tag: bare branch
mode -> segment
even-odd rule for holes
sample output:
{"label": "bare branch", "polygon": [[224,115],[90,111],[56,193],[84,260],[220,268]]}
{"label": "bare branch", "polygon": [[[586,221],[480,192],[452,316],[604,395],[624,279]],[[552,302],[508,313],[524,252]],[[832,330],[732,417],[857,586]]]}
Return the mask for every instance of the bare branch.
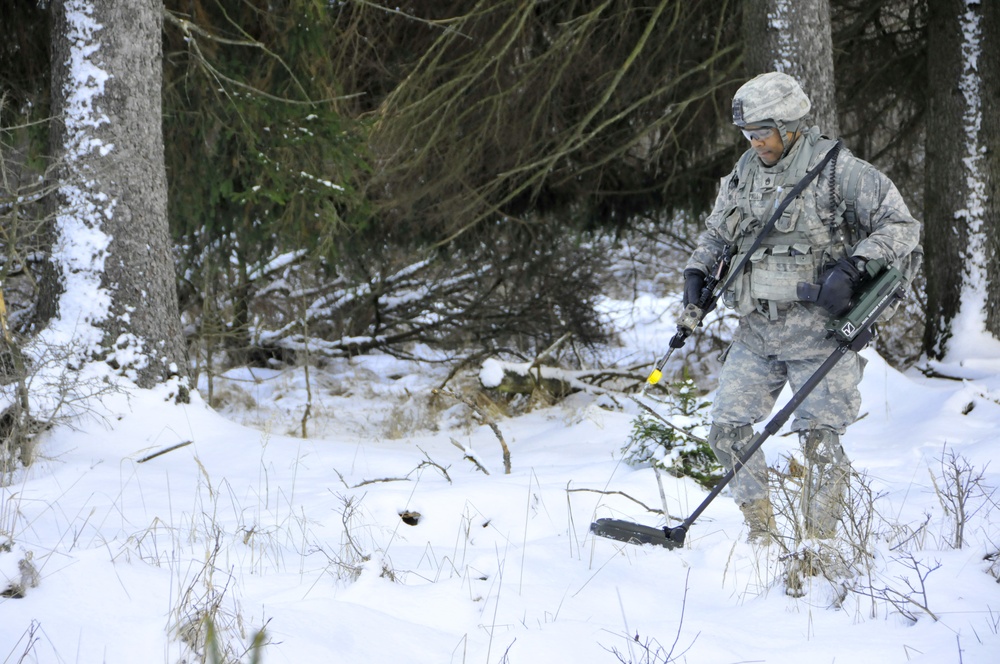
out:
{"label": "bare branch", "polygon": [[144,463],[175,450],[191,445],[194,441],[188,440],[189,441],[184,441],[168,447],[146,456],[138,460],[137,463]]}
{"label": "bare branch", "polygon": [[[566,488],[567,493],[582,492],[586,492],[595,493],[603,495],[619,495],[639,505],[644,509],[649,512],[656,514],[664,515],[664,511],[657,508],[653,508],[624,492],[582,488],[574,489]],[[666,518],[673,520],[683,520],[682,517],[678,517],[666,514]]]}
{"label": "bare branch", "polygon": [[491,416],[473,401],[446,389],[434,389],[431,393],[445,395],[458,401],[464,404],[474,411],[481,419],[482,421],[490,427],[498,439],[502,449],[505,474],[511,474],[511,462],[510,451],[498,426]]}

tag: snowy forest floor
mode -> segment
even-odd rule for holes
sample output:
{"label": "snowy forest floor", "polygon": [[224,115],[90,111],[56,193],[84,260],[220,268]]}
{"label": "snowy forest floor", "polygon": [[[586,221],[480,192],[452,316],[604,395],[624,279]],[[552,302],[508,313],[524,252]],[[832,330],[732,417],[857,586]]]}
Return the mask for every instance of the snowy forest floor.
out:
{"label": "snowy forest floor", "polygon": [[[204,648],[206,619],[210,617],[224,661],[252,661],[247,649],[263,627],[262,662],[530,663],[555,662],[995,662],[1000,656],[1000,512],[996,504],[1000,473],[992,464],[1000,437],[1000,359],[994,356],[934,367],[961,380],[929,378],[915,369],[900,374],[869,349],[861,418],[843,439],[855,469],[851,524],[835,547],[852,565],[834,579],[810,577],[800,598],[785,594],[782,548],[748,545],[740,512],[725,494],[712,504],[678,551],[595,538],[588,530],[593,519],[612,516],[658,526],[685,517],[707,493],[690,479],[663,476],[667,519],[651,510],[663,505],[653,470],[624,465],[622,451],[638,409],[628,399],[580,394],[512,416],[491,414],[510,452],[511,472],[505,475],[499,437],[465,404],[434,392],[445,370],[376,354],[309,369],[233,370],[212,385],[217,411],[207,407],[205,381],[189,406],[173,405],[169,387],[110,395],[92,414],[43,434],[36,464],[14,474],[0,491],[0,584],[11,590],[0,604],[0,662],[213,662]],[[608,349],[617,357],[655,356],[672,331],[672,301],[648,297],[649,307],[621,325],[623,348]],[[768,462],[781,470],[795,451],[794,437],[780,433],[764,446]],[[472,371],[448,387],[471,398],[477,388]],[[962,526],[963,547],[954,549],[957,523]],[[820,545],[807,541],[791,546],[795,552]],[[301,421],[312,395],[304,438]]]}

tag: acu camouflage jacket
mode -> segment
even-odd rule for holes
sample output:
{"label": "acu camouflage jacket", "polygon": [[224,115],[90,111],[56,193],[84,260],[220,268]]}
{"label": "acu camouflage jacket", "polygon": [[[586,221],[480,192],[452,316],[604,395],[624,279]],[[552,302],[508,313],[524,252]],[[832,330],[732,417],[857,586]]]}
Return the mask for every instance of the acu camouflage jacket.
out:
{"label": "acu camouflage jacket", "polygon": [[[774,319],[795,300],[798,281],[816,282],[824,269],[843,256],[858,256],[870,259],[881,258],[896,266],[919,245],[921,224],[911,214],[893,182],[869,163],[857,158],[842,146],[832,160],[787,208],[750,260],[742,277],[735,278],[729,292],[723,294],[724,302],[742,316],[756,310]],[[788,191],[837,144],[814,127],[803,132],[786,156],[771,168],[763,165],[751,148],[742,156],[731,173],[722,179],[716,202],[686,268],[697,268],[708,274],[726,250],[733,252],[732,266],[737,266],[761,229]]]}

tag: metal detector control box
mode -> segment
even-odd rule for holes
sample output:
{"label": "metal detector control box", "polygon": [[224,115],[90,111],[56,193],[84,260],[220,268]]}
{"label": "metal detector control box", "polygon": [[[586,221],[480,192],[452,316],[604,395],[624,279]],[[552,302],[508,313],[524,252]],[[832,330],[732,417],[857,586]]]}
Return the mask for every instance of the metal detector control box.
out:
{"label": "metal detector control box", "polygon": [[902,299],[904,295],[901,286],[905,282],[901,272],[893,267],[886,268],[883,260],[870,260],[865,267],[865,279],[852,307],[845,315],[832,319],[826,327],[840,342],[851,342],[863,330],[867,329],[895,299]]}
{"label": "metal detector control box", "polygon": [[732,480],[735,475],[770,437],[776,434],[801,404],[848,350],[859,351],[873,338],[873,325],[886,309],[905,297],[904,278],[896,268],[886,267],[882,260],[872,260],[865,265],[865,273],[851,308],[846,315],[831,320],[825,327],[839,343],[829,356],[799,388],[784,407],[767,422],[762,431],[758,432],[741,452],[737,463],[727,471],[698,507],[679,525],[659,528],[617,519],[599,519],[591,524],[591,532],[598,536],[636,544],[652,544],[674,549],[683,546],[687,532],[708,506]]}

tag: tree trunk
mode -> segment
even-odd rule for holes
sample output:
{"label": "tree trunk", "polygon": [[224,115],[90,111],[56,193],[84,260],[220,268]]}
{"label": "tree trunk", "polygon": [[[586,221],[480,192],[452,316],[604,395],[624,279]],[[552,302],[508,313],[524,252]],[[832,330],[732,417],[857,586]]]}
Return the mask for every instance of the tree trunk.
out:
{"label": "tree trunk", "polygon": [[963,91],[963,76],[975,71],[967,71],[963,50],[965,35],[962,19],[971,9],[964,0],[929,0],[928,63],[929,90],[926,141],[925,222],[925,270],[927,285],[927,323],[924,339],[924,350],[930,357],[943,358],[953,335],[953,324],[963,305],[963,293],[970,284],[970,270],[974,268],[973,261],[985,259],[969,253],[973,217],[978,212],[969,204],[975,193],[975,176],[969,169],[969,142],[974,136],[968,130],[975,119],[970,116],[969,98]]}
{"label": "tree trunk", "polygon": [[986,288],[986,330],[996,338],[1000,338],[1000,111],[1000,54],[1000,4],[994,0],[982,3],[982,42],[983,46],[981,60],[982,84],[982,108],[987,109],[982,118],[982,137],[986,150],[982,165],[986,193],[984,215],[986,273],[988,280]]}
{"label": "tree trunk", "polygon": [[51,324],[78,333],[90,356],[105,359],[145,388],[173,374],[187,374],[167,216],[166,180],[161,118],[162,40],[162,0],[62,0],[53,3],[53,121],[52,146],[62,164],[53,260],[58,278],[57,287],[48,289]]}
{"label": "tree trunk", "polygon": [[796,78],[812,101],[811,119],[828,135],[837,136],[839,132],[836,101],[829,0],[744,0],[743,7],[744,64],[748,78],[770,71],[780,71]]}

